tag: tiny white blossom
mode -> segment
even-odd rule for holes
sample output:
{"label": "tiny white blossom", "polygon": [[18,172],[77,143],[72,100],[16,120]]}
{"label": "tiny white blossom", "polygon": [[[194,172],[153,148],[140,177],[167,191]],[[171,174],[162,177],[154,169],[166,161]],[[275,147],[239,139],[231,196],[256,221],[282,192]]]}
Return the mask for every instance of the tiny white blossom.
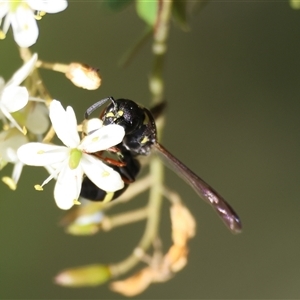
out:
{"label": "tiny white blossom", "polygon": [[32,133],[36,135],[41,135],[46,132],[49,127],[50,123],[49,118],[49,111],[45,104],[46,103],[40,103],[32,101],[28,103],[29,107],[25,123],[26,128]]}
{"label": "tiny white blossom", "polygon": [[41,188],[53,178],[57,178],[54,190],[54,198],[59,208],[64,209],[69,209],[77,202],[80,194],[83,175],[86,174],[93,183],[100,188],[108,192],[113,192],[124,187],[124,183],[119,173],[115,171],[100,160],[94,156],[89,154],[100,151],[105,150],[118,144],[122,141],[125,134],[123,126],[113,124],[101,127],[85,137],[81,141],[77,129],[77,121],[74,111],[71,106],[64,109],[59,101],[53,100],[50,105],[50,118],[53,127],[59,139],[63,142],[65,146],[60,146],[42,143],[29,143],[24,145],[19,148],[17,153],[20,160],[27,165],[49,167],[51,174],[43,183],[39,188]]}
{"label": "tiny white blossom", "polygon": [[24,64],[19,70],[15,72],[11,79],[5,84],[4,79],[0,76],[0,118],[5,122],[5,117],[17,128],[23,133],[23,130],[12,116],[11,113],[15,112],[23,108],[27,104],[29,99],[29,95],[27,89],[19,86],[26,78],[32,70],[37,60],[37,54],[34,54],[31,59]]}
{"label": "tiny white blossom", "polygon": [[38,37],[39,32],[34,13],[36,11],[41,11],[47,13],[56,13],[64,10],[67,6],[67,0],[0,0],[0,25],[2,22],[2,20],[5,16],[2,32],[4,38],[11,24],[12,27],[15,41],[21,47],[29,47],[33,45],[36,41]]}
{"label": "tiny white blossom", "polygon": [[22,145],[28,143],[28,138],[21,133],[15,128],[11,128],[6,131],[2,131],[0,134],[0,158],[1,164],[3,167],[6,163],[10,163],[14,164],[13,172],[11,177],[4,176],[1,180],[8,185],[12,190],[15,190],[23,168],[23,163],[19,159],[17,155],[17,149]]}

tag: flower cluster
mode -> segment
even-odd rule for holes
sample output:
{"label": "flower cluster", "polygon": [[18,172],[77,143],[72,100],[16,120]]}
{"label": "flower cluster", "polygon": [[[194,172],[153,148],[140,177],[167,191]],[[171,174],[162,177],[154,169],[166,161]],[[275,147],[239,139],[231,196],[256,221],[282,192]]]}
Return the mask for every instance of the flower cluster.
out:
{"label": "flower cluster", "polygon": [[[24,135],[27,131],[26,126],[33,132],[41,134],[47,130],[49,122],[44,111],[45,106],[41,103],[34,103],[29,100],[35,100],[30,96],[26,87],[20,85],[31,73],[37,60],[37,54],[34,54],[20,69],[15,72],[11,79],[5,83],[4,79],[0,76],[0,119],[5,130],[0,133],[0,170],[8,163],[14,164],[13,173],[11,177],[6,176],[1,179],[13,190],[16,189],[16,186],[21,174],[23,165],[18,158],[16,152],[20,146],[28,142],[28,138]],[[40,126],[36,130],[36,120],[40,121]]]}
{"label": "flower cluster", "polygon": [[[113,192],[123,188],[124,184],[121,175],[90,153],[106,150],[122,141],[125,133],[123,127],[115,125],[102,126],[102,122],[98,119],[92,119],[85,123],[85,131],[88,133],[81,141],[77,129],[77,122],[74,110],[70,107],[64,110],[60,102],[53,100],[47,109],[45,100],[32,96],[26,87],[20,86],[25,79],[30,78],[37,61],[37,54],[35,54],[6,82],[0,76],[0,118],[4,129],[0,134],[0,171],[10,162],[14,165],[12,176],[4,176],[1,180],[13,190],[16,189],[24,164],[35,166],[43,166],[51,175],[40,185],[35,188],[40,189],[53,178],[57,180],[54,192],[54,197],[58,206],[62,209],[68,209],[78,202],[83,176],[86,175],[96,186],[108,192]],[[49,126],[49,116],[55,132],[65,146],[57,146],[52,144],[40,142]],[[28,130],[31,138],[36,142],[30,142],[27,134]]]}
{"label": "flower cluster", "polygon": [[[29,47],[33,45],[36,41],[38,37],[39,31],[36,20],[41,14],[46,13],[56,13],[64,10],[67,6],[67,0],[0,0],[0,25],[4,19],[1,35],[2,38],[5,38],[7,32],[11,24],[13,30],[14,38],[17,44],[21,47]],[[41,13],[39,15],[35,15],[35,12]]]}
{"label": "flower cluster", "polygon": [[101,189],[111,192],[121,189],[124,185],[120,174],[115,171],[90,153],[105,150],[120,143],[123,139],[125,133],[122,126],[116,125],[99,126],[90,134],[86,136],[81,140],[77,131],[77,122],[74,110],[69,106],[65,111],[59,101],[53,100],[50,105],[50,118],[53,127],[59,139],[63,142],[65,146],[59,146],[50,144],[33,142],[21,146],[17,151],[18,157],[23,163],[33,166],[40,166],[47,167],[51,175],[43,182],[41,186],[36,186],[36,189],[40,189],[53,178],[57,178],[54,191],[54,198],[59,208],[64,209],[68,209],[77,203],[80,194],[83,175],[86,174],[93,183]]}

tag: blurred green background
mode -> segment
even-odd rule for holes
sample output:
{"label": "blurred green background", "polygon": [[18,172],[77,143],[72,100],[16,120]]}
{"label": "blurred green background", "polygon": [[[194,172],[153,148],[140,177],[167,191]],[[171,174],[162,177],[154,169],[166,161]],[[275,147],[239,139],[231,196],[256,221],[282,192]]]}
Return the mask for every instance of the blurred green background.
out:
{"label": "blurred green background", "polygon": [[[244,228],[242,235],[234,236],[228,231],[209,206],[197,198],[196,194],[171,171],[167,172],[166,181],[169,186],[177,189],[197,220],[197,236],[191,241],[188,266],[171,280],[163,284],[154,284],[137,298],[300,298],[300,158],[300,118],[300,11],[293,11],[287,2],[217,2],[211,1],[200,14],[190,20],[191,32],[185,33],[172,25],[165,68],[166,98],[168,102],[167,121],[163,138],[163,144],[222,194],[240,215]],[[144,223],[138,223],[91,237],[74,237],[66,234],[57,224],[63,213],[56,206],[53,199],[53,182],[47,185],[43,194],[36,192],[32,185],[43,182],[47,175],[43,169],[26,167],[16,192],[11,192],[4,184],[0,185],[1,196],[0,207],[0,299],[40,298],[73,299],[124,298],[113,293],[105,286],[93,288],[71,289],[53,285],[53,277],[64,268],[99,262],[116,262],[128,256],[142,235]],[[32,48],[42,60],[63,62],[80,61],[99,68],[103,78],[102,87],[97,91],[90,92],[73,87],[63,76],[46,70],[41,72],[46,84],[54,98],[74,107],[79,120],[87,107],[106,96],[123,97],[148,105],[150,99],[148,80],[152,61],[150,43],[140,52],[129,67],[123,69],[118,66],[119,59],[143,30],[145,24],[137,17],[133,6],[118,14],[109,13],[99,6],[100,2],[71,2],[65,12],[46,16],[39,22],[40,34],[38,42]],[[17,49],[9,32],[7,39],[0,42],[0,73],[7,79],[21,65]],[[161,234],[169,242],[169,221],[167,205],[164,206]],[[148,196],[144,195],[134,203],[145,204]],[[11,171],[7,167],[0,175],[4,176]]]}

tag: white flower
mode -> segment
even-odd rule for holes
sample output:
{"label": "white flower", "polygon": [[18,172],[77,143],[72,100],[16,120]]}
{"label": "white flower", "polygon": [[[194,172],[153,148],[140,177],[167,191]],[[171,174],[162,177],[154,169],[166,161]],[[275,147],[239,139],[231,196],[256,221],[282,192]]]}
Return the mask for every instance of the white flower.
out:
{"label": "white flower", "polygon": [[122,141],[125,133],[123,127],[115,124],[103,126],[81,140],[77,131],[77,122],[75,114],[72,107],[68,107],[65,111],[59,101],[53,100],[50,105],[50,118],[53,127],[58,137],[66,146],[59,146],[41,143],[29,143],[20,147],[17,153],[20,160],[25,164],[35,166],[53,167],[51,174],[38,188],[41,188],[53,178],[57,178],[54,191],[54,198],[59,208],[64,209],[68,209],[78,202],[78,198],[80,194],[83,175],[85,173],[94,184],[100,188],[108,192],[113,192],[124,187],[124,183],[121,178],[120,174],[105,164],[99,159],[88,153],[92,153],[104,150],[116,145]]}
{"label": "white flower", "polygon": [[2,20],[5,16],[2,35],[5,37],[11,23],[11,25],[13,30],[14,38],[17,44],[21,47],[29,47],[33,45],[36,41],[38,37],[39,32],[34,13],[36,11],[40,11],[48,13],[56,13],[64,10],[67,6],[67,0],[0,0],[0,25],[2,22]]}
{"label": "white flower", "polygon": [[34,54],[31,59],[22,66],[19,70],[15,72],[11,79],[5,84],[3,79],[4,78],[0,77],[0,119],[4,120],[5,124],[5,117],[17,128],[23,133],[23,130],[12,116],[11,113],[15,112],[23,108],[27,104],[29,99],[29,95],[27,89],[19,86],[26,78],[32,70],[37,60],[37,54]]}
{"label": "white flower", "polygon": [[[41,103],[33,101],[29,102],[25,109],[26,118],[25,123],[26,128],[32,133],[36,135],[41,135],[46,132],[49,127],[50,123],[49,118],[49,111],[45,104],[46,103]],[[33,98],[29,98],[30,101]]]}
{"label": "white flower", "polygon": [[23,165],[24,165],[18,158],[17,153],[17,149],[22,145],[26,144],[28,141],[27,137],[21,133],[15,128],[11,128],[6,131],[2,131],[0,134],[0,158],[1,164],[3,167],[6,163],[10,163],[14,164],[13,172],[11,177],[4,176],[1,180],[6,184],[13,190],[15,190],[22,171]]}

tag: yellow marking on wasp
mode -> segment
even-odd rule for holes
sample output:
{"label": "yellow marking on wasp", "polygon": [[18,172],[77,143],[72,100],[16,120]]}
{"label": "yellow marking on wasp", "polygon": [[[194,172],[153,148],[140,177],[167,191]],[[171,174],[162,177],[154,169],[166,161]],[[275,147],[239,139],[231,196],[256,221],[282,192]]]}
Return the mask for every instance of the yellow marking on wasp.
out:
{"label": "yellow marking on wasp", "polygon": [[117,112],[118,116],[120,116],[120,117],[124,115],[124,111],[120,110]]}
{"label": "yellow marking on wasp", "polygon": [[149,141],[149,138],[147,136],[143,136],[145,137],[141,140],[141,144],[143,144]]}
{"label": "yellow marking on wasp", "polygon": [[148,124],[150,120],[149,121],[149,117],[146,113],[145,116],[145,118],[143,122],[144,125]]}
{"label": "yellow marking on wasp", "polygon": [[114,116],[113,112],[108,112],[106,115],[106,117],[114,117],[115,115]]}

